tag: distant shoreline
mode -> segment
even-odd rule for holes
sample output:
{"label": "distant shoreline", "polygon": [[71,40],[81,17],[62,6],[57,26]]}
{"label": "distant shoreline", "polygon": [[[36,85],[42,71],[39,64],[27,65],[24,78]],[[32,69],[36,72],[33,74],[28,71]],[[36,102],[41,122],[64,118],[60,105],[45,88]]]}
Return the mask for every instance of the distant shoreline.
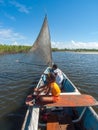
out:
{"label": "distant shoreline", "polygon": [[87,51],[83,52],[76,52],[74,53],[86,54],[98,54],[98,51],[95,52],[95,51],[90,52],[90,51],[85,52]]}
{"label": "distant shoreline", "polygon": [[31,46],[24,46],[18,45],[20,46],[14,45],[0,45],[0,55],[6,54],[10,54],[23,53],[28,52],[31,48]]}
{"label": "distant shoreline", "polygon": [[[22,46],[18,45],[20,46],[12,45],[0,45],[0,55],[5,54],[13,54],[20,53],[24,53],[28,52],[31,48],[33,46]],[[71,52],[80,53],[83,54],[81,53],[86,54],[98,54],[98,49],[65,49],[67,48],[64,49],[52,48],[52,51],[55,52]]]}
{"label": "distant shoreline", "polygon": [[52,50],[55,52],[59,51],[66,52],[80,53],[83,54],[98,54],[98,49],[65,49],[67,48],[63,49],[53,48]]}

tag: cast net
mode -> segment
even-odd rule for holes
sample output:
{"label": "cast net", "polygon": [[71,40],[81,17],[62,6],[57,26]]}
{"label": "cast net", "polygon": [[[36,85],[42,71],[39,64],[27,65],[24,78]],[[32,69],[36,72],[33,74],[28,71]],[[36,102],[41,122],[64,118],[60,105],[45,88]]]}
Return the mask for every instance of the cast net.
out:
{"label": "cast net", "polygon": [[52,64],[52,58],[51,47],[50,36],[48,24],[46,15],[42,26],[42,27],[38,36],[31,49],[30,50],[30,54],[33,54],[33,59],[36,59],[33,61],[37,61],[35,62],[40,65],[44,65],[51,66]]}

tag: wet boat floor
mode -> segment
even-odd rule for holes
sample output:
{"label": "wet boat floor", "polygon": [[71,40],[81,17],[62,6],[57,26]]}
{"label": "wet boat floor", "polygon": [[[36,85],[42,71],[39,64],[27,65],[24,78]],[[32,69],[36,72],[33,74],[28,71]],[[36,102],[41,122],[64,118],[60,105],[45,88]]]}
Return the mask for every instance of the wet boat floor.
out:
{"label": "wet boat floor", "polygon": [[86,130],[83,128],[83,124],[82,121],[77,123],[73,123],[72,120],[73,120],[71,115],[70,115],[64,111],[62,110],[53,110],[48,112],[44,113],[46,112],[44,110],[40,115],[43,115],[41,116],[40,116],[40,120],[42,123],[46,123],[46,126],[44,127],[40,127],[40,125],[38,130]]}
{"label": "wet boat floor", "polygon": [[47,130],[75,130],[74,127],[74,126],[71,119],[69,115],[66,115],[65,117],[65,115],[59,118],[57,115],[51,114],[50,114],[48,118],[47,125]]}

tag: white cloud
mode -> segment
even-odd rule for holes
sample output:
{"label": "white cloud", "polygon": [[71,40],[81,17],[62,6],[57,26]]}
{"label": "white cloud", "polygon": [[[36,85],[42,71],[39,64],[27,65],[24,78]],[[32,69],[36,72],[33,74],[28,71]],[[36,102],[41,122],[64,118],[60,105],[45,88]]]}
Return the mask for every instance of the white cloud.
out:
{"label": "white cloud", "polygon": [[15,41],[9,44],[12,45],[17,45],[18,47],[18,45],[31,46],[31,44],[26,43],[22,43]]}
{"label": "white cloud", "polygon": [[11,44],[13,45],[19,45],[16,41]]}
{"label": "white cloud", "polygon": [[75,49],[80,49],[78,48],[82,49],[80,48],[85,49],[98,49],[98,42],[76,42],[73,40],[69,42],[52,42],[52,47],[54,48],[58,48],[63,49],[61,48]]}
{"label": "white cloud", "polygon": [[18,8],[18,11],[28,14],[29,12],[29,10],[26,6],[15,1],[10,1],[10,5],[11,4]]}
{"label": "white cloud", "polygon": [[0,39],[10,39],[10,40],[19,38],[20,39],[24,39],[25,37],[18,33],[17,33],[10,29],[0,29]]}
{"label": "white cloud", "polygon": [[[11,29],[0,29],[0,43],[7,44],[9,44],[10,42],[10,44],[14,42],[15,41],[19,42],[24,40],[27,38],[22,35],[16,32],[15,32]],[[16,43],[15,42],[15,44],[16,44]]]}

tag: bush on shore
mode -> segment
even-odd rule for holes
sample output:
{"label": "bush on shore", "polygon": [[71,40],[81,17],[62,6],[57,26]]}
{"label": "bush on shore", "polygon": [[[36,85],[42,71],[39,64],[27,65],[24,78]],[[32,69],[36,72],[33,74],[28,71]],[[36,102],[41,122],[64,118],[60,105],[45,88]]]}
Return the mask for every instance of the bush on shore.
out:
{"label": "bush on shore", "polygon": [[[0,45],[0,54],[6,54],[13,53],[17,53],[28,52],[31,48],[33,46],[26,46],[18,45],[20,46],[14,45]],[[79,52],[98,52],[98,49],[71,49],[63,48],[65,49],[52,48],[52,51],[55,51],[53,52],[58,51],[66,51]]]}
{"label": "bush on shore", "polygon": [[16,53],[27,52],[30,50],[31,46],[24,46],[18,45],[20,46],[12,45],[0,45],[0,54],[12,53]]}

